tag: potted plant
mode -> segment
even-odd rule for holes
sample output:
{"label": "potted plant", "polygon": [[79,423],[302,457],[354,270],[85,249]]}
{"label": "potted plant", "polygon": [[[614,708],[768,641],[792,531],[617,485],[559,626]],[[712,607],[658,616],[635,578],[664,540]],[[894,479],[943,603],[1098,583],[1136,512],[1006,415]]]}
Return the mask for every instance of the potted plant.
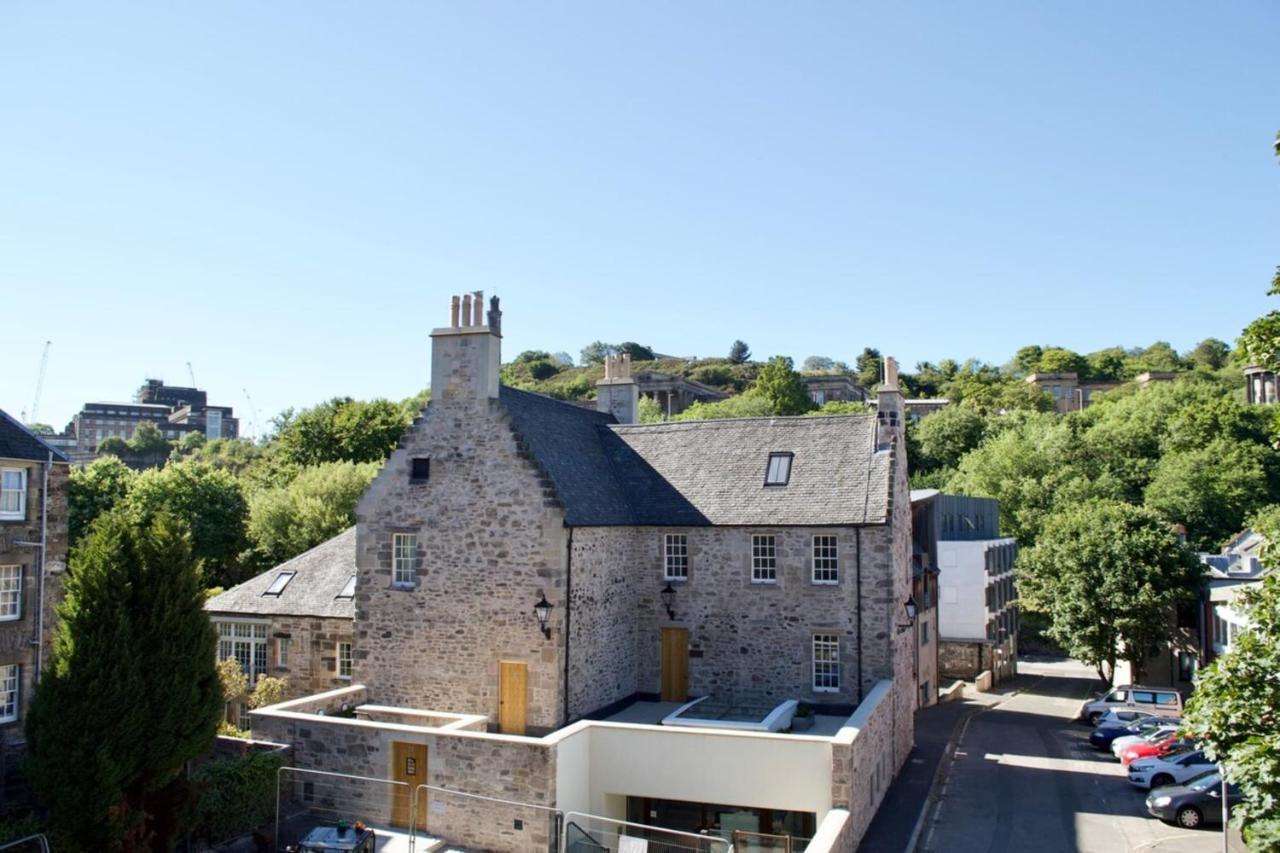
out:
{"label": "potted plant", "polygon": [[806,731],[812,728],[814,720],[813,708],[807,702],[799,702],[792,718],[791,727],[791,731]]}

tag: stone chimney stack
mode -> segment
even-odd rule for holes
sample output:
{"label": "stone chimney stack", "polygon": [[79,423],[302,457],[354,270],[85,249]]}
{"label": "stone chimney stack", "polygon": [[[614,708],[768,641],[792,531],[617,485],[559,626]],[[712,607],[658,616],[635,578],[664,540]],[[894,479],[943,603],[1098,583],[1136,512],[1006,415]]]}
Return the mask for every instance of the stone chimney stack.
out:
{"label": "stone chimney stack", "polygon": [[635,424],[638,420],[638,405],[639,399],[638,386],[632,376],[630,354],[607,355],[605,361],[605,376],[596,383],[597,393],[597,411],[612,413],[620,424]]}
{"label": "stone chimney stack", "polygon": [[487,319],[488,325],[484,325],[483,291],[451,297],[450,326],[432,330],[431,388],[432,399],[442,401],[495,399],[499,394],[500,346],[501,339],[499,302],[496,296],[491,299]]}
{"label": "stone chimney stack", "polygon": [[885,357],[882,366],[882,381],[878,390],[877,413],[877,450],[888,450],[896,439],[900,447],[905,448],[905,406],[898,382],[898,370],[896,360],[891,357]]}

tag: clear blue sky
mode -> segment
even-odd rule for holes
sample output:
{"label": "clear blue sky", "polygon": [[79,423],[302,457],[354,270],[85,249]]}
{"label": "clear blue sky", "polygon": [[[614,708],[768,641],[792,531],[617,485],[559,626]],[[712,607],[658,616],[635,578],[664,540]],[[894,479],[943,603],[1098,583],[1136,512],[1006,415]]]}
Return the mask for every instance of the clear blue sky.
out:
{"label": "clear blue sky", "polygon": [[188,360],[213,400],[244,410],[247,387],[262,417],[336,395],[404,397],[428,383],[430,328],[446,323],[449,294],[479,289],[503,297],[507,357],[529,347],[574,353],[591,340],[638,340],[670,354],[723,355],[736,337],[761,355],[852,357],[872,344],[904,363],[971,356],[1002,363],[1024,342],[1088,349],[1168,340],[1181,350],[1210,335],[1230,340],[1268,305],[1264,293],[1280,255],[1280,168],[1270,150],[1280,123],[1280,3],[816,2],[471,3],[217,2],[187,4],[9,2],[0,7],[0,315],[4,320],[0,407],[16,414],[30,404],[43,340],[54,340],[39,418],[60,427],[86,399],[126,399],[147,375],[183,384]]}

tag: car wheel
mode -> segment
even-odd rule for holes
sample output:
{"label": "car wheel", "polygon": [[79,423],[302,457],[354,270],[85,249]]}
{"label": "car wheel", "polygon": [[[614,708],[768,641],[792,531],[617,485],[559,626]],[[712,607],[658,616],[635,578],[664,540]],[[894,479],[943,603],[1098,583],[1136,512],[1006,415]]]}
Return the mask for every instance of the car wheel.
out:
{"label": "car wheel", "polygon": [[1173,784],[1174,780],[1170,775],[1161,773],[1152,778],[1150,787],[1153,789]]}
{"label": "car wheel", "polygon": [[1183,827],[1191,829],[1198,828],[1202,823],[1203,819],[1201,813],[1197,808],[1190,806],[1186,806],[1178,811],[1176,816],[1177,824]]}
{"label": "car wheel", "polygon": [[1088,721],[1090,725],[1096,727],[1099,721],[1103,715],[1099,712],[1093,712],[1088,716]]}

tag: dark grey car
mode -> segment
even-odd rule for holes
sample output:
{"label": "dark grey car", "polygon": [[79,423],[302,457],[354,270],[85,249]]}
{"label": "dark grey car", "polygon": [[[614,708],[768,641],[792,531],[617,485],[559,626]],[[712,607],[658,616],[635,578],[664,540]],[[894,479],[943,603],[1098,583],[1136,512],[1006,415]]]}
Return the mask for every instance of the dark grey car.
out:
{"label": "dark grey car", "polygon": [[[1163,821],[1174,823],[1186,828],[1195,828],[1208,824],[1222,824],[1222,778],[1217,770],[1199,776],[1183,785],[1167,786],[1153,789],[1146,799],[1148,812]],[[1239,788],[1233,784],[1228,784],[1228,805],[1232,806],[1240,800]]]}

